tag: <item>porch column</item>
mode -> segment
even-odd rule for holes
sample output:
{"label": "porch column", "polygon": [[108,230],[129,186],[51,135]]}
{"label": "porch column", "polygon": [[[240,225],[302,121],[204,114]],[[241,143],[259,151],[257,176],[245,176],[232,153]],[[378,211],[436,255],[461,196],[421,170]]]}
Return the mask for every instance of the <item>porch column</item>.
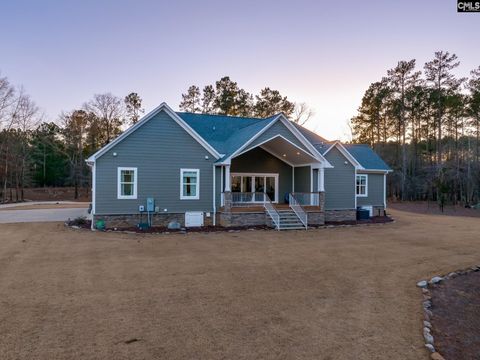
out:
{"label": "porch column", "polygon": [[225,165],[225,187],[224,191],[226,192],[230,192],[231,190],[231,182],[230,169],[230,165]]}
{"label": "porch column", "polygon": [[324,168],[322,167],[318,169],[318,185],[317,187],[319,192],[323,192],[325,191],[324,186]]}

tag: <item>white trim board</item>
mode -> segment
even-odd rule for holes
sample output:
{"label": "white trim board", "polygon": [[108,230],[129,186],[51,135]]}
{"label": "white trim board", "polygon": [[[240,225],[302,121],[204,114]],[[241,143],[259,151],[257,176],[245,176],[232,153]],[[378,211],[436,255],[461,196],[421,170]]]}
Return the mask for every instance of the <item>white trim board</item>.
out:
{"label": "white trim board", "polygon": [[[324,165],[324,167],[333,167],[317,149],[304,137],[296,127],[292,125],[288,119],[281,113],[280,113],[268,124],[264,127],[245,143],[239,148],[230,155],[224,162],[229,162],[232,158],[237,156],[246,148],[256,139],[266,131],[278,121],[280,120],[295,137],[311,152],[310,156],[314,157],[316,159]],[[302,151],[306,151],[302,149]]]}
{"label": "white trim board", "polygon": [[335,141],[323,154],[324,156],[329,152],[335,147],[340,151],[342,155],[346,157],[352,165],[359,169],[363,170],[364,169],[362,165],[358,162],[339,141]]}
{"label": "white trim board", "polygon": [[164,111],[180,126],[190,135],[212,155],[217,159],[221,158],[221,155],[181,118],[164,102],[147,114],[134,125],[129,128],[119,136],[111,142],[100,149],[86,160],[88,162],[94,162],[112,148],[150,120],[161,111]]}

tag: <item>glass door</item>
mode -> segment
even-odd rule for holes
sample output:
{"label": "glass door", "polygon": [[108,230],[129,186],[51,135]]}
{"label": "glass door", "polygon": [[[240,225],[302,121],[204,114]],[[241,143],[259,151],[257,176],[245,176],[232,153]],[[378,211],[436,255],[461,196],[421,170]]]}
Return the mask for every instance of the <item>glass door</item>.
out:
{"label": "glass door", "polygon": [[253,177],[254,181],[254,187],[255,197],[254,201],[259,202],[263,202],[264,198],[263,194],[265,191],[265,177],[261,176],[255,176]]}
{"label": "glass door", "polygon": [[265,179],[265,191],[268,196],[272,202],[275,202],[279,200],[277,199],[276,198],[276,178],[272,176],[266,176]]}

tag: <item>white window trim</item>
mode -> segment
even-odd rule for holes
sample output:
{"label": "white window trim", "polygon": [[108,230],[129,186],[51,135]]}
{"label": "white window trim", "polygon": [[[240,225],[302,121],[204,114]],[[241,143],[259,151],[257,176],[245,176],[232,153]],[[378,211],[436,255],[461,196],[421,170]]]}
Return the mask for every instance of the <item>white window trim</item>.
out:
{"label": "white window trim", "polygon": [[[180,169],[180,200],[199,200],[200,198],[200,170],[198,169],[191,169],[184,168]],[[183,184],[184,186],[183,179],[183,173],[185,172],[195,172],[197,177],[197,181],[196,185],[197,189],[196,194],[195,196],[187,196],[183,195]]]}
{"label": "white window trim", "polygon": [[[137,167],[118,167],[117,170],[117,199],[137,199],[137,194],[138,176],[138,172]],[[125,170],[134,171],[134,178],[133,195],[121,195],[121,172]]]}
{"label": "white window trim", "polygon": [[[355,188],[356,196],[359,197],[368,197],[368,174],[356,174],[355,183]],[[365,177],[365,194],[357,194],[357,178],[360,177]]]}

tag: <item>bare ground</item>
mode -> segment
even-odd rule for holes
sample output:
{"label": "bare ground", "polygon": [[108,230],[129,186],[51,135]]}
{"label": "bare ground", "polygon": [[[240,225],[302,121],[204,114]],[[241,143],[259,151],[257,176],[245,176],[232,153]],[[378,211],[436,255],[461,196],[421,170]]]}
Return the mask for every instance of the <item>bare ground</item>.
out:
{"label": "bare ground", "polygon": [[412,202],[406,201],[404,202],[394,202],[389,204],[389,207],[395,209],[403,211],[425,214],[453,216],[472,217],[480,217],[480,209],[469,208],[459,205],[445,205],[443,212],[441,210],[437,202],[428,202],[420,201]]}
{"label": "bare ground", "polygon": [[56,223],[11,225],[0,225],[0,359],[254,359],[429,359],[423,346],[421,293],[415,285],[418,280],[480,263],[480,221],[476,218],[423,215],[391,211],[397,220],[394,224],[335,228],[289,232],[263,231],[244,231],[236,233],[191,233],[187,235],[144,235],[74,231]]}

